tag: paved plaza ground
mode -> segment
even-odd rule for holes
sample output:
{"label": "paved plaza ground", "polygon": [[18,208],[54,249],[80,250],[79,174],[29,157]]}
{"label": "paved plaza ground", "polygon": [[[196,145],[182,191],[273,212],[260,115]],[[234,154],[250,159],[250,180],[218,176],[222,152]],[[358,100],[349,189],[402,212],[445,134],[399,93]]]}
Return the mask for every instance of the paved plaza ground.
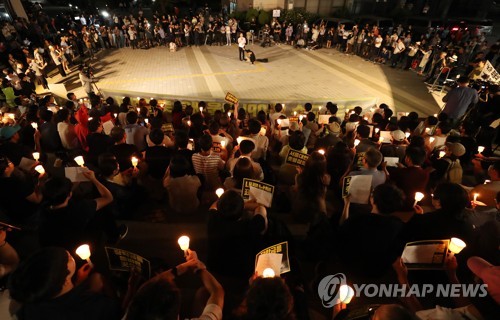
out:
{"label": "paved plaza ground", "polygon": [[[182,48],[173,54],[165,47],[156,47],[148,50],[127,48],[102,52],[92,64],[96,69],[95,75],[99,79],[98,86],[106,96],[149,97],[188,100],[223,101],[227,92],[231,92],[243,102],[254,103],[275,103],[302,104],[309,101],[318,106],[328,101],[338,102],[340,108],[385,102],[396,110],[406,112],[415,110],[423,116],[439,112],[439,105],[428,91],[426,86],[415,72],[393,69],[386,65],[374,64],[359,57],[341,53],[334,49],[322,49],[314,51],[299,49],[286,45],[263,48],[257,44],[247,46],[255,52],[257,59],[268,58],[268,63],[258,62],[254,65],[238,60],[238,46],[207,46]],[[67,89],[83,95],[77,73],[73,72],[65,81]],[[52,81],[61,81],[60,77],[56,77]]]}

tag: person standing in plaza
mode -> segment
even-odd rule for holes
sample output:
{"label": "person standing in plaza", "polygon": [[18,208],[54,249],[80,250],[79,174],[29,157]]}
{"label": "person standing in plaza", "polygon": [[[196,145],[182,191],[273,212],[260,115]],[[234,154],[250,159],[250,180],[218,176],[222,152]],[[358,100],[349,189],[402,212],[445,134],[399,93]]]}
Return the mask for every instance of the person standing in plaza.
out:
{"label": "person standing in plaza", "polygon": [[61,76],[66,77],[66,73],[62,64],[61,53],[57,52],[55,48],[53,46],[49,46],[50,54],[51,57],[53,61],[57,67],[61,75]]}
{"label": "person standing in plaza", "polygon": [[240,61],[245,61],[245,50],[246,40],[242,33],[240,33],[240,35],[238,39],[239,57]]}
{"label": "person standing in plaza", "polygon": [[457,80],[458,86],[450,91],[443,97],[442,101],[447,103],[446,104],[442,112],[447,114],[449,118],[455,121],[459,120],[466,112],[470,105],[475,105],[478,101],[478,93],[475,89],[468,87],[469,81],[467,77],[463,76]]}

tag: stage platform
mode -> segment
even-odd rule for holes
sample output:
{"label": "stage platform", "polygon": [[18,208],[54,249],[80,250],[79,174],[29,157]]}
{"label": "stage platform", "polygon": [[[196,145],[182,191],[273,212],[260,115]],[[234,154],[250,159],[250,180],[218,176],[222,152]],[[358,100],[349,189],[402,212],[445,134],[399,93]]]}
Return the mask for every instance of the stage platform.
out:
{"label": "stage platform", "polygon": [[[166,47],[157,47],[146,50],[126,48],[106,51],[99,53],[98,59],[92,62],[98,82],[98,86],[105,96],[112,96],[120,101],[123,96],[150,98],[166,100],[168,106],[175,99],[194,105],[201,100],[209,102],[212,108],[217,109],[224,100],[226,93],[230,92],[240,99],[242,105],[251,111],[267,108],[268,103],[285,103],[287,110],[300,109],[305,102],[312,102],[315,108],[329,101],[337,103],[340,110],[360,105],[366,108],[384,102],[396,111],[407,112],[415,110],[422,116],[439,112],[439,105],[428,91],[421,78],[411,71],[406,71],[372,63],[356,56],[346,55],[334,49],[322,49],[315,51],[299,49],[286,45],[263,48],[256,44],[247,46],[255,52],[256,58],[267,58],[269,63],[258,62],[254,65],[238,60],[238,46],[206,46],[181,48],[175,53],[169,52]],[[74,72],[63,80],[58,75],[51,82],[64,82],[67,90],[75,92],[79,97],[85,95],[80,85],[77,72]]]}

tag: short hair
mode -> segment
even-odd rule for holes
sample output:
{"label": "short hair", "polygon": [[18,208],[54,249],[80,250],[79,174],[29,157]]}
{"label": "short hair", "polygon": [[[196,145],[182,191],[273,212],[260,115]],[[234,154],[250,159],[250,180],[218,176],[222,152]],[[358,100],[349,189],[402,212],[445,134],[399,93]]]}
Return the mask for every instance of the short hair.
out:
{"label": "short hair", "polygon": [[360,115],[363,109],[359,106],[357,106],[354,108],[354,112],[358,115]]}
{"label": "short hair", "polygon": [[278,102],[275,106],[275,108],[274,108],[276,112],[281,112],[283,108],[281,104],[279,103]]}
{"label": "short hair", "polygon": [[261,125],[260,121],[259,121],[255,119],[250,119],[248,123],[248,127],[251,134],[257,134],[260,132],[261,128],[262,125]]}
{"label": "short hair", "polygon": [[181,177],[187,174],[188,174],[190,167],[189,161],[183,156],[179,155],[176,155],[171,159],[170,164],[170,175],[174,178]]}
{"label": "short hair", "polygon": [[138,118],[138,114],[134,111],[129,111],[126,115],[126,120],[128,124],[133,124],[137,123]]}
{"label": "short hair", "polygon": [[293,311],[294,307],[294,300],[287,285],[280,277],[264,278],[259,277],[253,281],[248,290],[246,295],[247,311],[247,315],[246,319],[253,320],[289,319],[294,319]]}
{"label": "short hair", "polygon": [[17,269],[11,274],[8,287],[11,297],[15,300],[21,303],[37,303],[47,301],[58,295],[61,291],[69,273],[68,266],[68,254],[66,250],[62,248],[52,247],[45,247],[36,252],[21,262]]}
{"label": "short hair", "polygon": [[306,139],[305,138],[304,134],[300,131],[294,131],[290,134],[289,141],[289,145],[292,149],[297,150],[301,150],[304,148]]}
{"label": "short hair", "polygon": [[406,150],[405,157],[408,157],[411,161],[413,165],[419,166],[423,164],[425,160],[426,156],[426,153],[424,149],[419,147],[413,146],[408,146]]}
{"label": "short hair", "polygon": [[447,122],[441,122],[438,124],[438,128],[441,130],[442,134],[448,134],[452,129],[452,125]]}
{"label": "short hair", "polygon": [[57,118],[58,122],[61,122],[66,121],[69,116],[69,110],[65,108],[58,110],[56,116],[57,114]]}
{"label": "short hair", "polygon": [[164,134],[162,130],[157,128],[155,129],[154,129],[150,132],[149,137],[151,141],[152,142],[156,145],[162,144],[162,143],[164,139]]}
{"label": "short hair", "polygon": [[183,130],[176,130],[174,136],[175,141],[175,145],[179,148],[186,148],[189,142],[189,140],[187,132]]}
{"label": "short hair", "polygon": [[307,115],[307,121],[312,122],[314,121],[316,117],[314,113],[312,112],[308,112]]}
{"label": "short hair", "polygon": [[219,123],[216,121],[211,121],[208,128],[211,135],[217,135],[219,133],[220,127]]}
{"label": "short hair", "polygon": [[327,102],[326,107],[326,109],[330,111],[331,114],[336,114],[338,112],[338,108],[337,104],[335,104],[331,102]]}
{"label": "short hair", "polygon": [[45,109],[41,109],[40,112],[40,118],[45,121],[47,122],[51,122],[53,116],[53,112],[51,110]]}
{"label": "short hair", "polygon": [[[461,84],[465,84],[469,82],[469,81],[468,77],[464,76],[462,76],[456,81]],[[477,62],[475,61],[473,62],[477,63],[481,61],[482,60],[478,59],[481,60]]]}
{"label": "short hair", "polygon": [[428,125],[433,126],[437,124],[438,122],[438,121],[437,117],[431,116],[430,115],[427,119],[427,121]]}
{"label": "short hair", "polygon": [[419,116],[417,112],[413,111],[409,113],[408,118],[412,121],[418,121]]}
{"label": "short hair", "polygon": [[151,99],[149,103],[149,105],[153,108],[154,108],[158,105],[158,101],[155,99]]}
{"label": "short hair", "polygon": [[202,151],[208,151],[212,148],[212,144],[213,142],[212,138],[209,134],[205,134],[199,138],[199,145]]}
{"label": "short hair", "polygon": [[374,113],[372,117],[372,122],[376,123],[380,123],[383,122],[383,115],[379,113]]}
{"label": "short hair", "polygon": [[173,281],[164,277],[155,281],[151,281],[146,283],[138,290],[133,299],[127,312],[126,320],[154,319],[171,320],[176,320],[178,319],[181,300],[180,295],[180,291]]}
{"label": "short hair", "polygon": [[382,153],[376,149],[374,148],[369,148],[365,153],[365,157],[364,155],[365,160],[370,168],[375,168],[379,166],[382,161],[383,157]]}
{"label": "short hair", "polygon": [[392,117],[393,116],[393,112],[390,108],[386,108],[385,110],[384,108],[384,115],[386,119],[388,119]]}
{"label": "short hair", "polygon": [[68,92],[67,95],[66,94],[68,100],[71,100],[73,95],[76,95],[72,92]]}
{"label": "short hair", "polygon": [[122,141],[125,136],[125,130],[121,127],[116,126],[114,127],[113,127],[110,133],[110,136],[115,143]]}
{"label": "short hair", "polygon": [[242,140],[240,144],[239,143],[241,153],[244,154],[248,154],[254,150],[255,148],[255,143],[251,140],[243,139],[245,140]]}
{"label": "short hair", "polygon": [[109,153],[104,153],[98,156],[98,166],[101,173],[104,177],[108,177],[112,176],[114,172],[118,169],[119,164],[116,158],[113,154]]}
{"label": "short hair", "polygon": [[360,137],[364,139],[368,138],[370,134],[370,127],[366,125],[359,125],[356,130]]}
{"label": "short hair", "polygon": [[305,111],[310,112],[312,109],[312,104],[310,103],[305,103],[305,106],[304,104]]}
{"label": "short hair", "polygon": [[390,214],[395,212],[401,209],[403,205],[404,197],[404,193],[400,189],[393,185],[388,183],[384,183],[376,187],[373,192],[373,201],[376,206],[381,214]]}
{"label": "short hair", "polygon": [[93,133],[97,131],[101,123],[100,118],[94,118],[88,122],[88,128],[91,133]]}
{"label": "short hair", "polygon": [[240,157],[236,162],[236,163],[233,169],[233,177],[236,181],[236,186],[237,190],[242,188],[243,180],[244,178],[253,179],[255,174],[254,169],[252,163],[250,159],[245,157]]}
{"label": "short hair", "polygon": [[61,204],[69,197],[72,190],[72,183],[68,178],[55,176],[46,181],[46,183],[42,187],[42,192],[43,198],[47,205],[57,205]]}
{"label": "short hair", "polygon": [[217,208],[220,214],[220,216],[226,220],[232,221],[236,221],[241,218],[244,210],[244,203],[243,199],[239,193],[233,190],[228,190],[220,197],[217,203]]}
{"label": "short hair", "polygon": [[434,195],[433,198],[440,201],[441,209],[444,212],[450,214],[454,216],[459,216],[463,211],[466,207],[469,202],[469,197],[466,191],[458,184],[447,182],[445,182],[438,185],[434,191]]}

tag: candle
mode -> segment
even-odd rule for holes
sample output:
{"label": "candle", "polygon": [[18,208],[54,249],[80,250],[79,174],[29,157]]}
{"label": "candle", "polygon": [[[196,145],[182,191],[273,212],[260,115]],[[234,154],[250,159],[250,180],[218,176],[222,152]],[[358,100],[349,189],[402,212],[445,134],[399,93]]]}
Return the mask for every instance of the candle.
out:
{"label": "candle", "polygon": [[148,124],[149,123],[149,119],[145,118],[147,119],[144,119],[145,123]]}
{"label": "candle", "polygon": [[482,153],[485,149],[485,147],[483,146],[479,146],[478,149],[478,153]]}
{"label": "candle", "polygon": [[136,107],[137,112],[140,113],[141,109],[139,106],[137,109]]}
{"label": "candle", "polygon": [[474,200],[473,200],[474,202],[475,204],[479,195],[478,193],[474,193]]}
{"label": "candle", "polygon": [[429,134],[430,130],[430,128],[425,128],[425,133],[428,134]]}
{"label": "candle", "polygon": [[262,136],[265,136],[266,134],[266,128],[262,127],[260,130],[259,134]]}
{"label": "candle", "polygon": [[203,113],[203,107],[199,107],[200,114],[201,113]]}
{"label": "candle", "polygon": [[31,125],[36,131],[38,128],[38,124],[36,122],[32,122]]}
{"label": "candle", "polygon": [[297,111],[294,111],[294,116],[296,116],[297,115]]}
{"label": "candle", "polygon": [[356,147],[359,145],[360,141],[359,139],[355,139],[354,144],[355,148]]}
{"label": "candle", "polygon": [[43,175],[45,172],[45,170],[42,165],[38,165],[35,167],[35,171],[36,171],[41,175]]}
{"label": "candle", "polygon": [[35,161],[38,161],[40,157],[40,153],[39,152],[35,152],[32,154]]}
{"label": "candle", "polygon": [[140,100],[142,98],[138,97],[137,96],[137,100]]}
{"label": "candle", "polygon": [[350,286],[343,284],[345,285],[341,285],[339,289],[339,298],[341,302],[345,304],[349,304],[352,299],[354,295],[354,291]]}
{"label": "candle", "polygon": [[215,192],[219,199],[221,197],[224,192],[225,192],[223,188],[218,188]]}
{"label": "candle", "polygon": [[325,155],[325,150],[323,149],[319,149],[318,152],[319,153],[322,155]]}
{"label": "candle", "polygon": [[433,116],[437,118],[438,114],[434,114]]}
{"label": "candle", "polygon": [[82,104],[83,103],[83,99],[79,99],[79,103]]}
{"label": "candle", "polygon": [[408,132],[407,133],[406,131],[405,136],[407,140],[409,138],[411,134]]}
{"label": "candle", "polygon": [[116,112],[115,114],[114,112],[114,116],[116,119],[118,114]]}
{"label": "candle", "polygon": [[453,237],[452,239],[451,237],[450,243],[448,248],[451,254],[449,255],[452,256],[461,252],[466,246],[465,242],[458,238]]}
{"label": "candle", "polygon": [[484,184],[490,183],[492,181],[490,180],[486,180],[485,179]]}
{"label": "candle", "polygon": [[92,263],[90,259],[91,254],[89,245],[87,244],[83,244],[77,248],[75,252],[82,260],[86,260],[91,267],[92,267]]}
{"label": "candle", "polygon": [[93,117],[89,117],[88,120],[89,121],[93,120]]}
{"label": "candle", "polygon": [[79,166],[83,167],[85,162],[84,161],[84,160],[82,156],[78,156],[74,158],[74,160]]}
{"label": "candle", "polygon": [[435,140],[435,138],[434,137],[430,137],[429,142],[432,144]]}
{"label": "candle", "polygon": [[180,249],[184,251],[185,255],[187,255],[187,251],[189,248],[190,238],[187,236],[182,236],[178,239],[178,243],[180,247]]}
{"label": "candle", "polygon": [[277,124],[280,125],[281,125],[282,119],[277,119]]}
{"label": "candle", "polygon": [[444,151],[440,151],[439,154],[439,158],[441,158],[445,156],[446,154],[446,152]]}
{"label": "candle", "polygon": [[415,198],[414,206],[416,206],[419,201],[420,201],[424,198],[424,194],[420,192],[416,192],[415,195],[414,200]]}
{"label": "candle", "polygon": [[133,167],[136,168],[138,164],[138,158],[136,157],[132,157],[131,160]]}
{"label": "candle", "polygon": [[318,109],[320,112],[322,108],[322,106],[319,106]]}
{"label": "candle", "polygon": [[224,140],[223,139],[220,143],[223,148],[227,147],[226,146],[226,141]]}
{"label": "candle", "polygon": [[227,115],[230,119],[231,115],[231,112],[227,112]]}
{"label": "candle", "polygon": [[244,140],[243,137],[238,137],[237,140],[238,145],[242,143],[240,142]]}
{"label": "candle", "polygon": [[381,130],[379,128],[375,128],[375,133],[377,133]]}
{"label": "candle", "polygon": [[189,126],[191,126],[191,121],[189,119],[187,122],[188,127]]}
{"label": "candle", "polygon": [[379,143],[382,143],[384,141],[384,137],[380,136],[382,137],[379,137]]}
{"label": "candle", "polygon": [[267,268],[263,270],[263,272],[262,277],[265,278],[271,278],[275,277],[275,273],[273,269],[271,268]]}

